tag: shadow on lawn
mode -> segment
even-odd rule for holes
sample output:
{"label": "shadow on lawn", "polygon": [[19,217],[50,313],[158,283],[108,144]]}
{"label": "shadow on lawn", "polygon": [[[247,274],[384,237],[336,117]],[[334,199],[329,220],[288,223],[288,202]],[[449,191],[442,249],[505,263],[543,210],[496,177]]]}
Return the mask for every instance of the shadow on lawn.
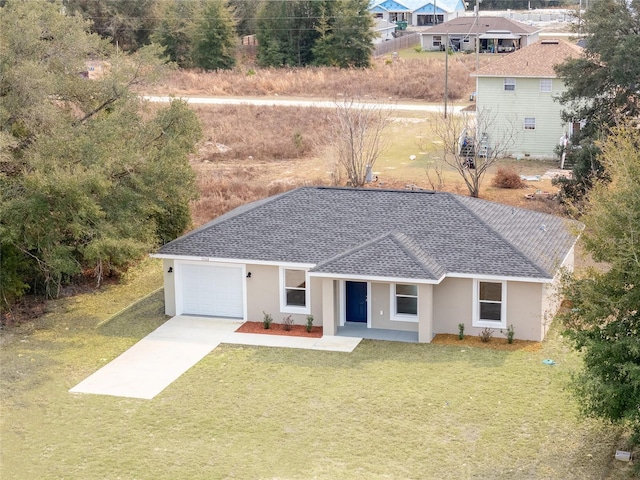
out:
{"label": "shadow on lawn", "polygon": [[113,337],[136,338],[142,338],[167,321],[171,317],[164,315],[164,293],[162,288],[155,291],[125,308],[102,322],[96,329],[99,334]]}

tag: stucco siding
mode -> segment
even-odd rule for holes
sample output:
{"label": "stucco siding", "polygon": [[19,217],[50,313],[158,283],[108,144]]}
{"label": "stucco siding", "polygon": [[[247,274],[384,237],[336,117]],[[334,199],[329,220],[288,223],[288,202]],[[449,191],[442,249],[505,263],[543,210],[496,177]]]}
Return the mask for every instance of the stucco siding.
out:
{"label": "stucco siding", "polygon": [[[296,325],[304,325],[306,321],[306,314],[290,313],[282,312],[280,308],[280,289],[279,266],[246,264],[247,271],[252,273],[251,278],[246,278],[247,298],[247,321],[262,321],[265,312],[271,314],[275,323],[282,323],[286,316],[291,315]],[[322,326],[322,286],[321,279],[313,278],[309,281],[310,291],[311,313],[314,317],[314,326]]]}
{"label": "stucco siding", "polygon": [[[463,323],[465,327],[465,334],[477,336],[484,328],[473,326],[473,293],[474,283],[472,279],[452,278],[446,278],[438,285],[434,286],[433,301],[433,333],[458,334],[458,323]],[[542,294],[544,284],[523,282],[507,282],[507,325],[513,325],[515,329],[515,338],[539,341],[543,339],[541,326]],[[499,329],[494,332],[494,336],[500,336]]]}
{"label": "stucco siding", "polygon": [[543,291],[543,295],[541,316],[542,320],[541,324],[542,336],[545,336],[560,306],[562,299],[560,292],[562,276],[564,272],[573,272],[574,266],[574,247],[570,251],[563,263],[560,269],[556,274],[552,283],[546,285]]}
{"label": "stucco siding", "polygon": [[[561,120],[561,106],[553,99],[564,90],[564,84],[559,78],[552,78],[552,92],[540,92],[540,78],[515,78],[516,84],[514,91],[504,91],[504,77],[478,77],[477,82],[477,109],[493,121],[488,122],[490,143],[506,141],[505,134],[513,130],[515,134],[509,149],[511,155],[516,156],[540,158],[556,158],[555,150],[560,138],[568,127]],[[535,129],[524,129],[524,122],[526,117],[535,119]]]}
{"label": "stucco siding", "polygon": [[[418,331],[418,322],[391,320],[390,309],[391,311],[391,287],[389,283],[379,283],[371,282],[371,327],[375,328],[408,331]],[[420,309],[420,297],[418,303]]]}
{"label": "stucco siding", "polygon": [[175,277],[174,273],[175,269],[174,261],[170,259],[163,259],[162,262],[163,273],[164,291],[165,315],[176,316]]}
{"label": "stucco siding", "polygon": [[[507,325],[513,325],[515,332],[515,338],[524,340],[541,341],[543,338],[541,326],[542,297],[545,284],[539,283],[516,282],[507,282]],[[493,336],[502,336],[498,330]]]}
{"label": "stucco siding", "polygon": [[465,332],[474,335],[472,332],[472,302],[473,282],[471,279],[455,278],[445,278],[441,283],[433,287],[433,332],[436,334],[441,333],[458,334],[458,323],[465,323]]}

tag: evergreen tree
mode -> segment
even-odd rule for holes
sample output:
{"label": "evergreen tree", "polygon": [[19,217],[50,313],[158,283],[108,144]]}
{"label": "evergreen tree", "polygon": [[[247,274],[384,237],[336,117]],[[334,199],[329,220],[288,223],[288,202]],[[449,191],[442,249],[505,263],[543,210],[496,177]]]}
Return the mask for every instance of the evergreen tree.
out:
{"label": "evergreen tree", "polygon": [[257,29],[257,14],[262,4],[262,0],[230,0],[229,5],[233,13],[236,24],[236,31],[238,36],[252,35],[256,33]]}
{"label": "evergreen tree", "polygon": [[191,56],[194,66],[207,70],[230,69],[235,65],[235,51],[236,41],[235,26],[230,12],[223,0],[207,0],[204,6],[201,20],[197,23],[192,39],[192,51]]}
{"label": "evergreen tree", "polygon": [[630,59],[640,58],[640,0],[601,0],[593,3],[583,16],[586,46],[582,58],[571,59],[556,67],[557,74],[564,79],[567,89],[559,99],[566,109],[563,115],[567,122],[585,120],[587,125],[572,140],[572,146],[567,155],[570,162],[575,163],[573,180],[561,182],[566,196],[576,199],[581,198],[599,176],[603,175],[604,171],[598,160],[598,141],[606,136],[610,127],[628,119],[637,119],[640,115],[640,97],[638,93],[640,74],[640,63]]}
{"label": "evergreen tree", "polygon": [[133,51],[149,43],[149,37],[155,26],[155,18],[153,14],[156,0],[65,0],[65,5],[71,13],[77,12],[92,23],[91,30],[104,38],[107,38],[124,50]]}
{"label": "evergreen tree", "polygon": [[195,22],[202,14],[199,2],[187,2],[172,0],[163,0],[158,3],[157,8],[158,21],[154,30],[151,36],[151,40],[165,48],[165,53],[171,61],[176,63],[183,68],[187,68],[192,67],[191,52],[192,47],[191,40],[195,27]]}
{"label": "evergreen tree", "polygon": [[344,68],[349,67],[370,67],[373,48],[373,40],[375,36],[373,29],[374,23],[373,18],[368,11],[369,4],[367,0],[342,0],[336,4],[335,20],[327,41],[331,64]]}
{"label": "evergreen tree", "polygon": [[313,48],[319,35],[316,27],[321,14],[323,2],[318,2],[311,0],[278,0],[263,4],[258,16],[258,30],[257,35],[258,41],[257,60],[263,66],[305,66],[313,63]]}
{"label": "evergreen tree", "polygon": [[[164,70],[157,47],[144,47],[132,55],[114,54],[111,47],[97,36],[87,33],[89,26],[81,17],[64,15],[61,5],[42,0],[10,1],[0,11],[0,86],[0,254],[0,302],[7,303],[29,289],[34,292],[55,296],[60,288],[88,270],[93,270],[99,282],[104,275],[119,272],[158,245],[180,235],[190,224],[188,204],[195,196],[194,175],[186,159],[201,134],[197,118],[184,102],[176,101],[166,108],[146,110],[143,102],[129,90],[129,86],[144,83]],[[89,79],[82,76],[88,58],[98,58],[107,52],[113,53],[105,59],[102,75]]]}
{"label": "evergreen tree", "polygon": [[587,212],[583,218],[586,228],[583,237],[586,249],[598,261],[606,262],[608,267],[605,271],[592,269],[584,277],[567,279],[564,288],[565,297],[572,303],[572,308],[561,317],[575,348],[583,352],[583,369],[574,377],[573,387],[585,414],[630,426],[633,433],[632,442],[640,443],[640,241],[640,133],[634,125],[614,129],[603,146],[601,159],[610,181],[597,181],[590,192],[586,208]]}

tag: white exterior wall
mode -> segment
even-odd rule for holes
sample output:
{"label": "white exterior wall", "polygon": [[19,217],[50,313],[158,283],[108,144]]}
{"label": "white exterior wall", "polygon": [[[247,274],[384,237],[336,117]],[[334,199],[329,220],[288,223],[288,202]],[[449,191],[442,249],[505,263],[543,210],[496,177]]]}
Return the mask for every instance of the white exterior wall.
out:
{"label": "white exterior wall", "polygon": [[[490,122],[489,130],[490,142],[503,138],[505,132],[513,128],[515,135],[512,146],[510,150],[511,156],[550,159],[557,158],[554,150],[558,144],[560,138],[569,127],[561,121],[561,105],[553,99],[565,90],[564,82],[557,78],[552,78],[552,92],[540,92],[540,78],[527,78],[515,77],[516,83],[515,91],[504,91],[504,77],[477,77],[477,111],[486,113],[495,122]],[[535,130],[525,130],[524,125],[525,117],[535,118]]]}

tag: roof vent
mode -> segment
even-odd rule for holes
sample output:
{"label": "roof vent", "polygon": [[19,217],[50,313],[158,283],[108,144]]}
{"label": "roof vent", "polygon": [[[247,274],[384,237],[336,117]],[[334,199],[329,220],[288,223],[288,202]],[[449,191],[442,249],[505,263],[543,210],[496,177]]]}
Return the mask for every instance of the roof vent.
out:
{"label": "roof vent", "polygon": [[542,39],[541,44],[546,45],[557,45],[559,44],[559,40],[555,39],[549,39],[547,40],[543,40]]}

